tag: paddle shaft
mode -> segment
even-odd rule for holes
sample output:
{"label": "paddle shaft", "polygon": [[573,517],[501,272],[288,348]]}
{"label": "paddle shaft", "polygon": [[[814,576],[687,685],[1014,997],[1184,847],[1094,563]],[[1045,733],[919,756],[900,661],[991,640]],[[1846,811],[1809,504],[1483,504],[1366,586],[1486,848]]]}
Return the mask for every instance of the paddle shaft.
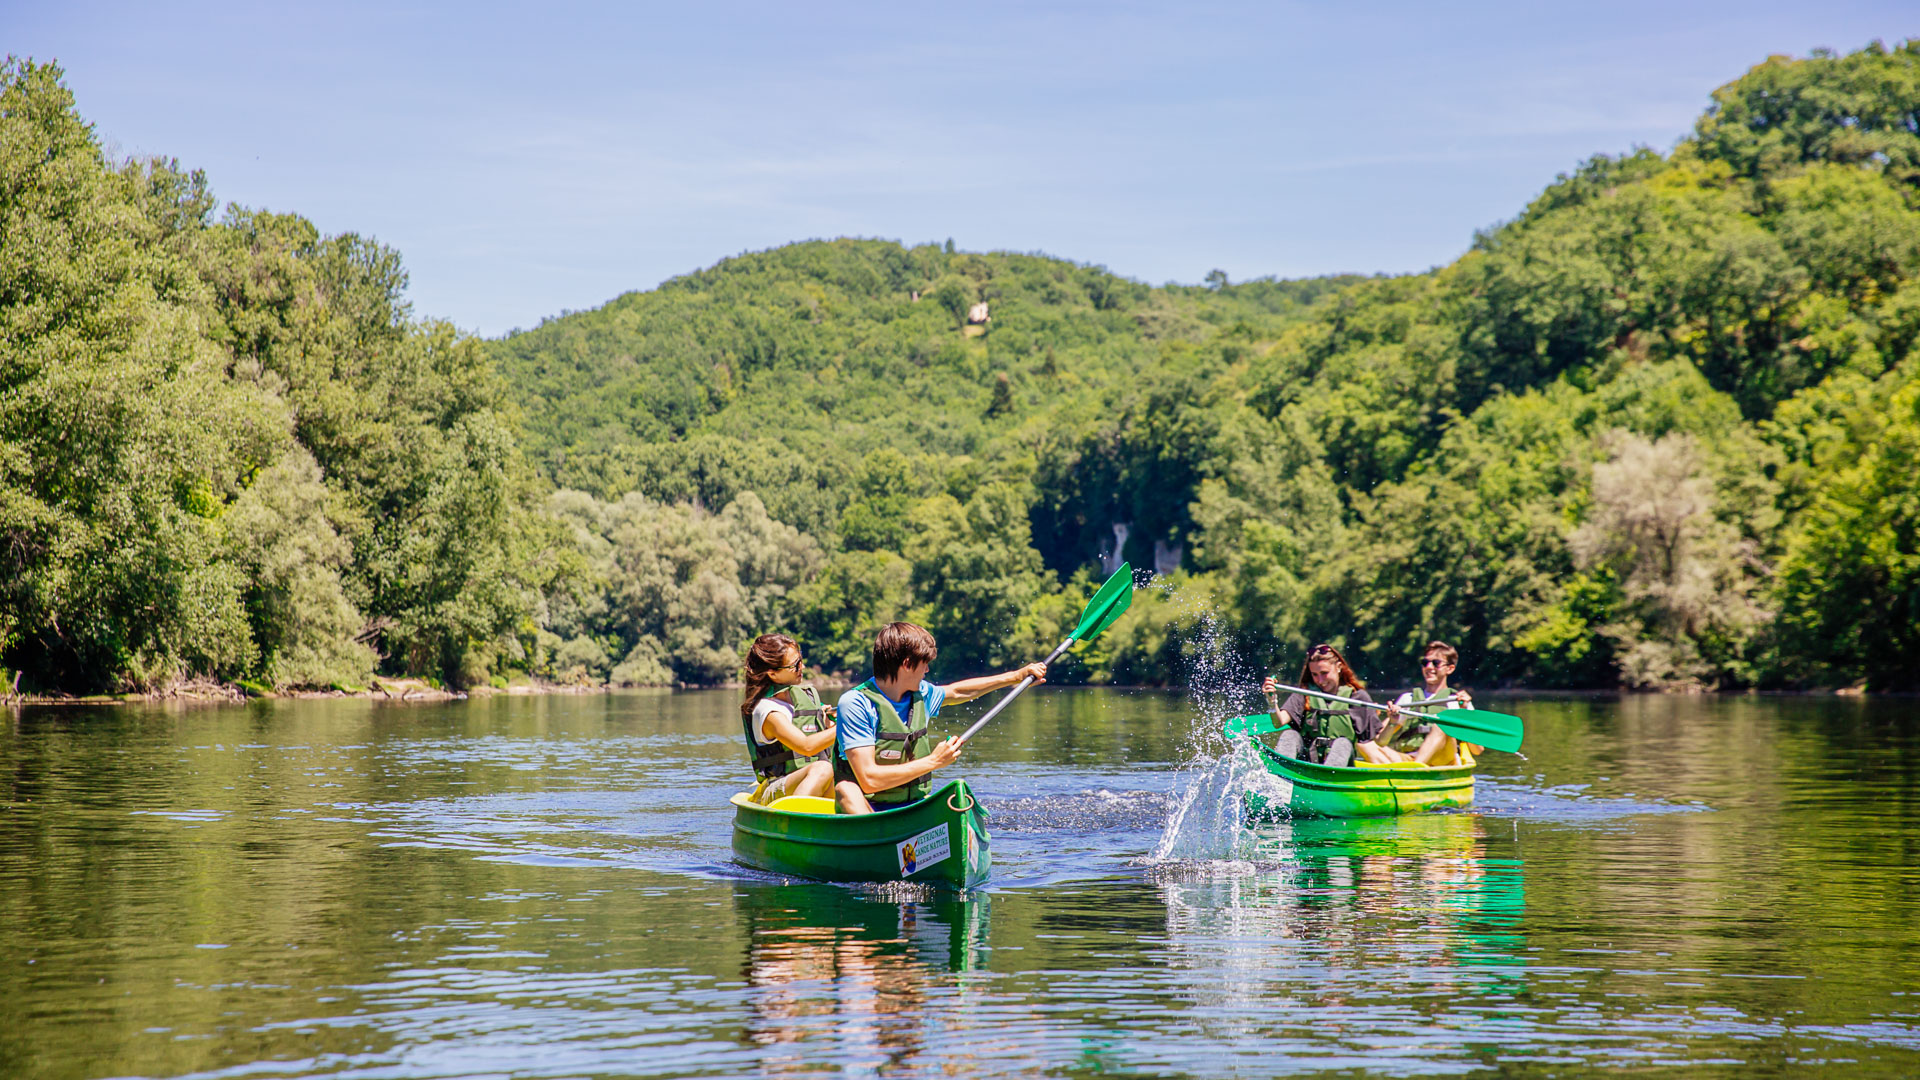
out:
{"label": "paddle shaft", "polygon": [[[1457,694],[1443,697],[1412,701],[1400,706],[1401,710],[1411,715],[1422,715],[1414,711],[1420,708],[1447,704],[1462,700]],[[1281,689],[1353,704],[1384,709],[1386,704],[1381,702],[1367,703],[1318,691],[1307,691],[1277,683]],[[1267,696],[1273,715],[1277,718],[1280,711],[1280,704],[1277,692],[1269,692]]]}
{"label": "paddle shaft", "polygon": [[[978,720],[959,736],[958,742],[963,745],[981,728],[997,715],[1034,681],[1033,676],[1027,676],[1020,681],[1007,695]],[[1050,665],[1072,645],[1076,639],[1070,635],[1048,656],[1045,662]]]}
{"label": "paddle shaft", "polygon": [[[1385,703],[1364,701],[1316,690],[1276,683],[1277,689],[1309,696],[1368,708],[1385,710]],[[1276,719],[1279,710],[1276,705],[1275,709]]]}
{"label": "paddle shaft", "polygon": [[1412,710],[1422,707],[1452,703],[1462,699],[1457,694],[1443,697],[1412,701],[1403,704],[1399,707],[1404,711]]}
{"label": "paddle shaft", "polygon": [[[1384,711],[1387,703],[1367,702],[1314,690],[1310,690],[1285,684],[1276,684],[1278,690],[1284,690],[1294,693],[1321,698]],[[1442,698],[1428,699],[1401,707],[1410,715],[1420,716],[1425,714],[1411,711],[1413,706],[1429,706],[1452,702],[1458,699],[1456,695]],[[1277,724],[1281,712],[1277,692],[1269,692],[1267,696],[1272,710],[1272,714]]]}

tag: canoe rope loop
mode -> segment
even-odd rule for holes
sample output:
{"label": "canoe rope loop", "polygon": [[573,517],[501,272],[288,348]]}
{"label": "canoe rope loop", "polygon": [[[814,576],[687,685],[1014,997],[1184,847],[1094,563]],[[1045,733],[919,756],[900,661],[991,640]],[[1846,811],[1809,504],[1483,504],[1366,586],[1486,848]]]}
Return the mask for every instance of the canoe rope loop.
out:
{"label": "canoe rope loop", "polygon": [[949,808],[956,813],[964,813],[972,809],[975,805],[975,801],[969,792],[966,796],[967,801],[964,806],[956,805],[955,800],[960,793],[956,793],[949,796],[946,802]]}

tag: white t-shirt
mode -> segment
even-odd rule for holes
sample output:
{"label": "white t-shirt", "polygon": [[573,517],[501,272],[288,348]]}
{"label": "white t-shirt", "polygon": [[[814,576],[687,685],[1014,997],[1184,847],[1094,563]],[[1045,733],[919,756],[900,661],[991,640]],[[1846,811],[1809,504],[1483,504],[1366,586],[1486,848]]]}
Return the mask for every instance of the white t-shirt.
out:
{"label": "white t-shirt", "polygon": [[768,735],[765,730],[765,719],[776,709],[783,710],[791,720],[795,709],[784,700],[768,696],[756,704],[752,716],[752,729],[757,743],[770,746],[778,742],[777,738]]}

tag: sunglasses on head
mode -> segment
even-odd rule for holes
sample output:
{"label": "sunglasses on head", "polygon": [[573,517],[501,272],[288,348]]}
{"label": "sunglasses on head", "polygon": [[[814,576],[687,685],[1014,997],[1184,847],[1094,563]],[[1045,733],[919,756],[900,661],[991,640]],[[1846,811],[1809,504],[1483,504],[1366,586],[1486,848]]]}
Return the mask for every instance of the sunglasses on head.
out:
{"label": "sunglasses on head", "polygon": [[1338,656],[1337,652],[1332,646],[1325,644],[1313,646],[1309,651],[1308,656],[1312,658],[1324,656]]}

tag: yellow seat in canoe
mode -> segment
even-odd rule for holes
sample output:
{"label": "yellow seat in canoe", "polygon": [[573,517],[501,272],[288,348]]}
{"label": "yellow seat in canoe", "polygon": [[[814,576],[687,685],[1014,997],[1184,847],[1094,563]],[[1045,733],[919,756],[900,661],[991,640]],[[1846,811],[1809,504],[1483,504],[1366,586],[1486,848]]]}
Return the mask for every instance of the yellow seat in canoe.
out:
{"label": "yellow seat in canoe", "polygon": [[772,810],[785,812],[832,815],[837,811],[834,799],[810,796],[786,796],[772,802],[768,808]]}

